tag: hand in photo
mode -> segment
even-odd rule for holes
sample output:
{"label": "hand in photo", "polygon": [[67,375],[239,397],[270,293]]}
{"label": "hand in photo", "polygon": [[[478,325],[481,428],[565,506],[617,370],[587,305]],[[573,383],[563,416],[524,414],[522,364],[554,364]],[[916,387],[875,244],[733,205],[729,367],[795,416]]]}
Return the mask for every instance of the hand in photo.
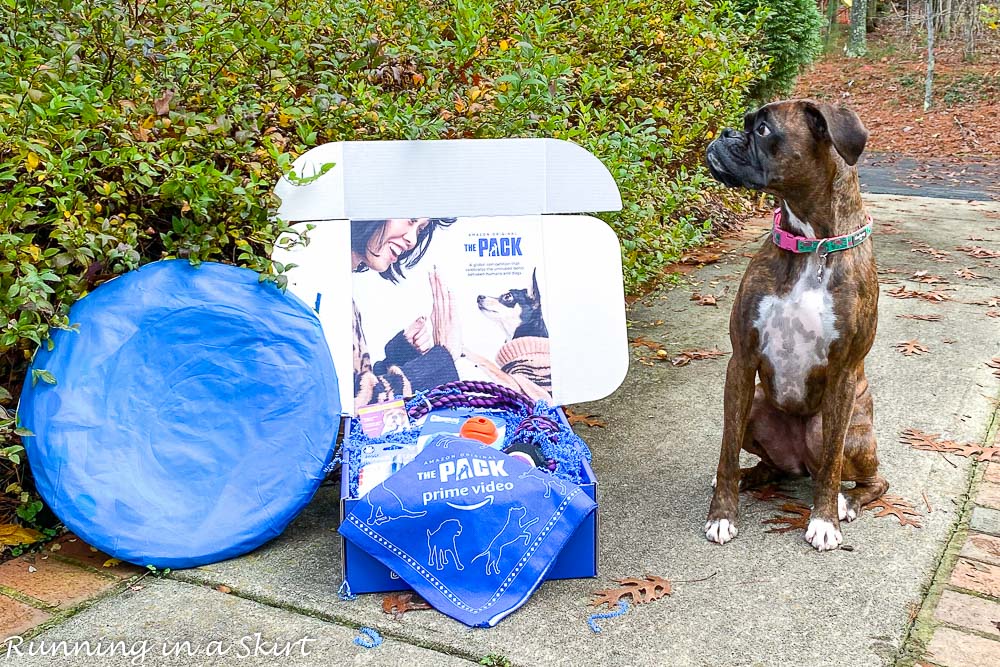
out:
{"label": "hand in photo", "polygon": [[460,325],[454,309],[452,294],[443,284],[436,269],[430,272],[429,277],[433,299],[431,320],[435,345],[440,345],[447,349],[454,359],[460,358],[463,353],[463,346]]}
{"label": "hand in photo", "polygon": [[408,326],[404,331],[404,335],[407,340],[419,354],[424,354],[430,350],[434,345],[434,341],[430,326],[427,321],[427,317],[421,316]]}

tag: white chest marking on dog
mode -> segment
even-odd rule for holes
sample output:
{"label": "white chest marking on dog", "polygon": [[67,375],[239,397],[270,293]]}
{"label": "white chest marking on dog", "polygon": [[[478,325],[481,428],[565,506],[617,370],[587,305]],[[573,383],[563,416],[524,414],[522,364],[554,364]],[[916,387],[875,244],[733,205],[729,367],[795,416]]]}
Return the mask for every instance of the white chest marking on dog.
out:
{"label": "white chest marking on dog", "polygon": [[754,326],[760,335],[760,351],[773,368],[775,398],[779,403],[803,401],[805,397],[805,382],[811,370],[826,363],[830,345],[840,336],[836,330],[832,298],[828,288],[829,274],[822,278],[817,277],[819,263],[823,259],[812,253],[789,294],[783,296],[768,295],[760,301]]}

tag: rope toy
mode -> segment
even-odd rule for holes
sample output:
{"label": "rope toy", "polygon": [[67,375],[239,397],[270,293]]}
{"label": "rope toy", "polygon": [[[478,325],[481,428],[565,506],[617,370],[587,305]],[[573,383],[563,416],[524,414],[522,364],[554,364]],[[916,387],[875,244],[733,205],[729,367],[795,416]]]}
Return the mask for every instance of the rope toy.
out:
{"label": "rope toy", "polygon": [[383,644],[383,639],[375,629],[368,627],[361,627],[358,631],[363,636],[355,637],[353,641],[357,645],[369,649],[376,648]]}
{"label": "rope toy", "polygon": [[342,583],[337,592],[338,598],[342,601],[350,601],[354,600],[358,597],[351,592],[349,584],[346,578]]}
{"label": "rope toy", "polygon": [[426,392],[420,392],[405,405],[410,418],[415,420],[436,409],[464,407],[480,409],[492,409],[531,413],[535,405],[534,401],[505,386],[489,382],[459,380],[438,386]]}
{"label": "rope toy", "polygon": [[618,604],[618,609],[607,612],[593,614],[586,620],[592,632],[599,635],[602,631],[595,621],[599,620],[612,618],[620,616],[626,613],[629,609],[629,603],[622,599]]}
{"label": "rope toy", "polygon": [[342,444],[336,447],[329,463],[324,467],[323,472],[326,474],[332,473],[337,467],[341,465],[343,461],[342,454]]}

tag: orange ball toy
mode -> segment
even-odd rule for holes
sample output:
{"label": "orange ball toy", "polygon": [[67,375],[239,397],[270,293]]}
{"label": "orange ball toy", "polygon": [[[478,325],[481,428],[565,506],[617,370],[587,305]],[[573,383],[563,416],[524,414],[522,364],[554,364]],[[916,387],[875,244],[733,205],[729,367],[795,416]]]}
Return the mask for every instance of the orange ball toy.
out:
{"label": "orange ball toy", "polygon": [[491,445],[498,439],[498,430],[492,420],[484,417],[474,417],[467,420],[461,427],[459,433],[461,437],[472,439],[483,443],[487,445]]}

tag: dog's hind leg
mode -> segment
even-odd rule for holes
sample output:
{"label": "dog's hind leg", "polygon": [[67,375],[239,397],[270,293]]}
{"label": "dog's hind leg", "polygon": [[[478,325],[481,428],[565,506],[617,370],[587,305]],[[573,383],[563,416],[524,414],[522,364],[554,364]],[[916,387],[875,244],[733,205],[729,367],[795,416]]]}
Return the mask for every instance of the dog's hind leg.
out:
{"label": "dog's hind leg", "polygon": [[842,482],[855,481],[855,488],[841,492],[843,502],[839,502],[840,520],[852,521],[859,516],[864,506],[882,496],[889,487],[889,482],[878,474],[879,461],[873,427],[873,403],[866,379],[863,375],[858,387],[850,424],[845,439]]}
{"label": "dog's hind leg", "polygon": [[840,508],[841,520],[849,522],[854,520],[861,512],[864,506],[885,494],[889,487],[888,481],[879,475],[869,480],[857,481],[854,488],[843,491],[841,495],[845,501]]}
{"label": "dog's hind leg", "polygon": [[748,468],[742,468],[740,472],[740,490],[745,491],[759,488],[786,478],[786,474],[762,459],[755,466]]}

